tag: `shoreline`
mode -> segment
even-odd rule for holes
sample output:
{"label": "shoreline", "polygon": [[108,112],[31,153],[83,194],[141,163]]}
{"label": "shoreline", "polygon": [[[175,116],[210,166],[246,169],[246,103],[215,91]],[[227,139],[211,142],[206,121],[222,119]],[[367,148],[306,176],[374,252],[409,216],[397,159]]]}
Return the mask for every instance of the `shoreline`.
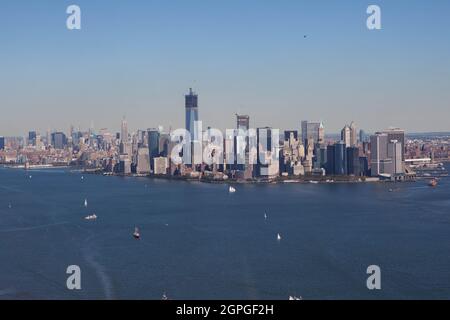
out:
{"label": "shoreline", "polygon": [[235,179],[219,180],[181,176],[160,175],[122,174],[106,172],[99,170],[84,170],[83,173],[90,174],[101,175],[107,177],[119,177],[142,178],[177,181],[195,182],[215,184],[243,185],[246,184],[266,184],[264,185],[273,184],[347,184],[370,183],[407,183],[416,182],[416,179],[407,179],[400,181],[394,181],[371,177],[339,176],[304,176],[300,178],[290,177],[279,177],[271,179],[236,180]]}

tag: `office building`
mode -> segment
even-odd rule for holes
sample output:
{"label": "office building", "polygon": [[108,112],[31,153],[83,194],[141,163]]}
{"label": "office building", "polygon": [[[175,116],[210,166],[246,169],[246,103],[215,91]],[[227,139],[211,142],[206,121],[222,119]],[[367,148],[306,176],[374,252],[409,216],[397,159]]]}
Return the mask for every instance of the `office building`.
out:
{"label": "office building", "polygon": [[153,159],[154,163],[153,165],[154,167],[154,174],[157,175],[163,175],[167,174],[168,164],[168,158],[166,157],[157,157]]}
{"label": "office building", "polygon": [[5,148],[5,138],[1,136],[0,137],[0,150],[4,150]]}
{"label": "office building", "polygon": [[139,174],[149,174],[151,169],[150,166],[150,162],[149,149],[145,147],[142,147],[138,149],[137,156],[137,160],[136,173]]}
{"label": "office building", "polygon": [[378,176],[385,173],[385,168],[386,164],[390,161],[387,154],[388,142],[388,136],[386,133],[382,133],[378,132],[370,137],[371,147],[371,176]]}
{"label": "office building", "polygon": [[249,130],[250,126],[250,117],[247,115],[240,115],[236,114],[237,125],[236,128],[239,129],[245,130]]}
{"label": "office building", "polygon": [[51,134],[51,141],[52,139],[51,145],[56,149],[64,149],[67,144],[67,139],[65,134],[61,132],[55,132]]}
{"label": "office building", "polygon": [[308,145],[307,140],[312,141],[314,145],[314,143],[323,143],[324,141],[324,130],[323,123],[315,122],[302,121],[301,124],[302,137],[302,141],[306,146]]}
{"label": "office building", "polygon": [[154,168],[154,164],[153,159],[157,157],[159,157],[160,151],[159,147],[160,145],[160,133],[158,129],[149,129],[147,130],[148,142],[148,146],[150,158],[151,169],[153,170]]}
{"label": "office building", "polygon": [[387,136],[388,141],[392,141],[395,140],[400,143],[401,143],[402,147],[402,161],[406,160],[405,159],[405,131],[399,128],[391,128],[382,132],[388,135]]}
{"label": "office building", "polygon": [[342,141],[335,143],[334,148],[334,174],[337,175],[346,175],[347,173],[347,156],[345,143]]}
{"label": "office building", "polygon": [[347,174],[350,175],[360,176],[361,174],[360,158],[359,153],[359,148],[354,146],[352,147],[347,148],[346,153],[347,151]]}

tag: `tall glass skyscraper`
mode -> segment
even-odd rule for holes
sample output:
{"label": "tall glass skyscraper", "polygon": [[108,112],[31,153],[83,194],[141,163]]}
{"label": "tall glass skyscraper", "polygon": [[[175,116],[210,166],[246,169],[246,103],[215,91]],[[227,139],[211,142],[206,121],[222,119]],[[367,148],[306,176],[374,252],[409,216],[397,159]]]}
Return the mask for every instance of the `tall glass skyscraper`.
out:
{"label": "tall glass skyscraper", "polygon": [[197,132],[196,131],[195,122],[199,120],[198,113],[198,95],[193,92],[191,87],[189,92],[190,93],[185,96],[185,100],[186,122],[186,130],[190,132],[191,137],[191,141],[198,140],[199,134],[202,134]]}

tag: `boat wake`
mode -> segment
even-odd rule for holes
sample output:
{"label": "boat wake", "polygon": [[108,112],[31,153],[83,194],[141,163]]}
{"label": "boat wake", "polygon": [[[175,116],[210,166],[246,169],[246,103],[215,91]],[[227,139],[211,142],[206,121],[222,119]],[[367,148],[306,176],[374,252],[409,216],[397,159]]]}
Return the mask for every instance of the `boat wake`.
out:
{"label": "boat wake", "polygon": [[8,233],[25,231],[29,231],[47,228],[52,227],[69,224],[71,222],[58,222],[60,223],[55,223],[51,224],[41,225],[29,227],[17,228],[8,229],[4,230],[0,230],[0,233]]}

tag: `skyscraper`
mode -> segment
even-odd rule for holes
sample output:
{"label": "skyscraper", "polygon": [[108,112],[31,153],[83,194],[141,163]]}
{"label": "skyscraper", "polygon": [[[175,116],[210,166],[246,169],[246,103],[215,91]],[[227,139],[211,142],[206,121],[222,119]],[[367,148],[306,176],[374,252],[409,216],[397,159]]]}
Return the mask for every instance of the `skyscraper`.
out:
{"label": "skyscraper", "polygon": [[350,125],[350,146],[352,147],[357,145],[358,144],[358,140],[357,136],[358,136],[357,130],[355,122],[352,121]]}
{"label": "skyscraper", "polygon": [[136,173],[141,174],[146,174],[150,173],[150,166],[149,149],[144,147],[138,148]]}
{"label": "skyscraper", "polygon": [[186,123],[186,130],[190,132],[191,137],[191,141],[194,141],[198,139],[201,133],[197,132],[196,133],[195,122],[199,120],[198,111],[198,95],[193,92],[192,88],[190,88],[189,94],[185,95],[185,101]]}
{"label": "skyscraper", "polygon": [[359,148],[354,146],[347,148],[347,174],[349,175],[353,175],[357,176],[361,175],[360,159],[359,154]]}
{"label": "skyscraper", "polygon": [[395,140],[402,144],[402,161],[406,160],[405,159],[405,131],[399,128],[391,128],[382,132],[388,135],[388,140],[389,142]]}
{"label": "skyscraper", "polygon": [[385,170],[386,173],[393,175],[400,175],[404,173],[402,155],[403,157],[403,148],[402,143],[396,140],[392,140],[388,143],[387,150],[387,155],[390,160],[391,160],[389,164]]}
{"label": "skyscraper", "polygon": [[124,117],[123,121],[122,119],[121,128],[121,136],[120,136],[122,144],[128,143],[128,131],[127,122]]}
{"label": "skyscraper", "polygon": [[324,137],[324,129],[323,124],[318,122],[314,122],[302,121],[301,126],[302,138],[302,142],[306,145],[308,145],[307,139],[313,146],[314,144],[315,143],[323,143]]}
{"label": "skyscraper", "polygon": [[351,130],[349,126],[347,124],[341,131],[341,139],[344,143],[346,147],[350,147],[351,145]]}
{"label": "skyscraper", "polygon": [[64,149],[67,143],[67,139],[65,134],[61,132],[54,132],[56,133],[52,133],[51,138],[52,142],[52,146],[56,149]]}
{"label": "skyscraper", "polygon": [[387,153],[388,137],[389,136],[385,133],[378,132],[370,137],[371,147],[371,176],[377,176],[384,173],[384,169],[388,158]]}
{"label": "skyscraper", "polygon": [[150,164],[153,171],[154,169],[154,163],[153,159],[160,156],[159,155],[160,151],[159,152],[160,134],[158,129],[148,129],[148,146],[150,158]]}
{"label": "skyscraper", "polygon": [[5,138],[1,136],[0,137],[0,150],[4,150],[5,146]]}
{"label": "skyscraper", "polygon": [[236,114],[237,125],[237,129],[248,130],[249,130],[250,126],[250,119],[248,115],[240,115]]}
{"label": "skyscraper", "polygon": [[339,175],[346,175],[347,173],[347,156],[345,143],[342,141],[338,142],[334,145],[334,174]]}
{"label": "skyscraper", "polygon": [[28,144],[34,146],[36,145],[36,138],[37,134],[36,131],[30,131],[28,135]]}

